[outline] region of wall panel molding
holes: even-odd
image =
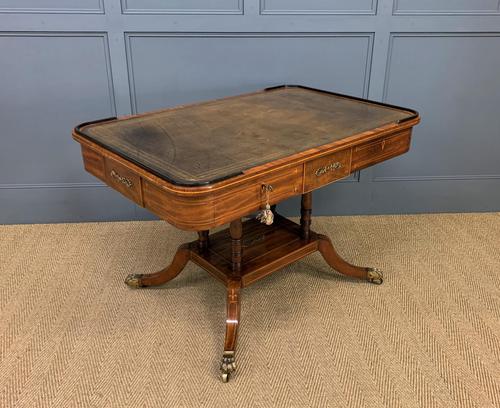
[[[130,97],[132,105],[132,112],[137,114],[138,110],[137,95],[133,62],[134,60],[133,51],[131,45],[131,39],[136,38],[235,38],[239,38],[243,39],[248,38],[366,38],[368,42],[367,50],[364,63],[364,74],[362,90],[362,97],[367,97],[369,88],[370,74],[373,49],[374,33],[369,32],[365,33],[356,32],[350,33],[323,32],[321,33],[292,33],[288,32],[264,33],[239,33],[235,32],[221,33],[183,33],[161,32],[126,32],[125,39],[127,54],[127,64],[129,75],[129,79]]]
[[[110,98],[110,109],[115,117],[117,114],[116,103],[114,91],[112,70],[111,65],[109,41],[107,32],[81,31],[0,31],[0,37],[52,37],[56,38],[79,37],[91,37],[100,38],[103,40],[104,54],[104,58],[108,82],[108,86]]]
[[[60,189],[83,188],[93,188],[108,187],[105,184],[97,182],[91,182],[85,183],[46,183],[24,184],[0,184],[0,190],[8,190],[39,189]]]
[[[219,15],[230,14],[240,15],[244,14],[244,0],[231,0],[232,7],[224,7],[223,5],[207,8],[207,2],[202,0],[196,0],[199,5],[190,8],[186,7],[186,1],[179,1],[179,7],[168,6],[167,2],[163,2],[164,6],[156,5],[147,6],[148,2],[146,0],[121,0],[122,12],[124,14],[190,14],[199,15],[210,14]],[[139,3],[141,2],[145,4],[136,7],[131,6],[132,1]],[[228,1],[219,0],[211,3],[224,3]]]
[[[108,86],[110,98],[110,109],[115,117],[117,114],[116,103],[113,82],[113,78],[110,55],[109,41],[107,32],[79,31],[4,31],[0,31],[0,37],[59,37],[63,38],[68,37],[91,37],[100,38],[103,40],[104,54],[104,58],[108,82]]]
[[[301,0],[303,6],[294,8],[288,5],[284,5],[290,1],[281,0],[284,6],[274,7],[269,4],[272,0],[260,0],[260,14],[263,15],[376,15],[377,11],[377,6],[378,0],[359,0],[343,1],[336,5],[340,1],[336,0],[329,0],[329,3],[332,3],[330,7],[323,7],[324,0]],[[355,8],[353,3],[363,3],[357,8]],[[344,2],[348,6],[341,7]]]
[[[26,0],[0,0],[0,13],[38,14],[105,14],[104,4],[104,0],[80,0],[73,6],[68,7],[66,0],[32,0],[27,2]]]
[[[374,177],[372,181],[375,182],[391,182],[412,181],[423,181],[427,182],[431,181],[454,181],[477,180],[485,180],[500,179],[500,174],[496,175],[497,174],[488,175],[490,174],[481,174],[477,175],[456,175],[444,176],[446,175],[438,176],[440,175],[432,176],[413,176],[391,177]]]
[[[408,3],[413,3],[417,6],[419,4],[418,0],[393,0],[393,15],[454,15],[458,16],[463,15],[500,15],[500,0],[481,0],[485,5],[486,7],[479,9],[475,9],[473,0],[468,2],[471,6],[470,8],[464,7],[454,7],[445,8],[446,4],[450,0],[426,0],[436,8],[428,9],[421,5],[413,8],[402,6],[403,2]],[[441,8],[438,4],[442,4]]]
[[[386,66],[382,99],[385,103],[387,100],[387,95],[389,82],[391,61],[392,59],[394,40],[396,38],[402,38],[407,37],[411,38],[420,37],[432,37],[436,38],[443,37],[500,37],[500,32],[430,32],[391,32],[390,35],[389,44],[389,48]]]
[[[92,187],[99,185],[80,169],[81,163],[79,148],[71,139],[71,129],[80,122],[93,119],[98,116],[117,115],[109,50],[108,36],[106,32],[68,32],[64,31],[38,32],[23,31],[19,32],[0,32],[0,44],[4,58],[0,63],[2,74],[1,80],[3,97],[0,101],[2,122],[6,134],[16,135],[2,140],[0,152],[0,190],[56,189]],[[80,55],[83,61],[77,60]]]
[[[488,38],[492,37],[500,39],[500,32],[496,33],[450,32],[434,32],[430,33],[408,32],[396,32],[390,34],[389,47],[385,75],[382,101],[387,102],[389,83],[391,74],[391,70],[394,46],[394,39],[399,38]],[[500,174],[465,174],[443,175],[428,175],[388,176],[376,176],[374,172],[372,182],[412,182],[417,181],[421,182],[452,181],[463,181],[486,180],[491,180],[500,179]]]

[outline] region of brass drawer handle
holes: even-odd
[[[123,176],[122,176],[113,169],[112,171],[111,169],[110,175],[119,182],[123,184],[128,188],[130,188],[133,186],[133,182],[129,179]]]
[[[318,177],[327,173],[331,171],[334,171],[343,167],[342,163],[337,161],[337,162],[330,163],[325,166],[319,168],[315,171],[315,175]]]
[[[261,191],[265,196],[266,203],[265,208],[259,211],[256,217],[257,220],[267,225],[271,225],[274,220],[274,215],[271,209],[270,202],[270,194],[273,190],[273,186],[270,184],[261,184]]]

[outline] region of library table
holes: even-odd
[[[170,265],[154,274],[130,274],[124,282],[133,288],[161,285],[176,277],[183,269],[188,261],[192,261],[225,285],[227,289],[227,306],[226,331],[221,366],[221,377],[225,383],[236,368],[235,349],[240,316],[241,289],[279,269],[318,250],[327,264],[339,273],[378,284],[383,282],[382,272],[376,268],[355,266],[342,259],[335,250],[329,238],[311,231],[312,191],[339,180],[359,170],[407,152],[409,148],[412,129],[420,120],[418,113],[413,110],[321,90],[293,85],[283,85],[252,93],[119,118],[111,118],[79,125],[73,131],[73,138],[80,143],[85,169],[124,196],[180,229],[197,231],[197,240],[180,245]],[[276,213],[276,204],[295,195],[301,195],[301,215],[299,225]],[[229,228],[209,235],[209,230],[229,222]],[[241,221],[245,217],[257,211],[259,217]]]

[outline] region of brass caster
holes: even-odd
[[[230,375],[232,373],[236,370],[236,365],[234,355],[234,351],[224,351],[222,360],[220,368],[222,373],[221,374],[222,383],[223,382],[225,383],[229,381]]]
[[[141,280],[142,274],[129,274],[126,278],[124,282],[124,283],[130,287],[135,288],[139,288],[144,286]]]
[[[367,274],[367,278],[368,282],[378,285],[382,284],[383,282],[383,272],[380,270],[376,268],[368,268]]]

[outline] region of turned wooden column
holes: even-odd
[[[311,217],[312,209],[312,192],[307,192],[309,193],[302,194],[301,201],[301,216],[300,221],[302,238],[305,240],[309,240],[310,234]]]
[[[242,222],[240,218],[231,222],[229,227],[231,239],[231,251],[232,267],[233,275],[240,275],[241,271],[242,253],[242,244],[241,240],[242,236]]]
[[[209,231],[207,230],[201,230],[203,231],[198,231],[198,248],[201,250],[199,251],[204,251],[208,248],[209,240]]]

